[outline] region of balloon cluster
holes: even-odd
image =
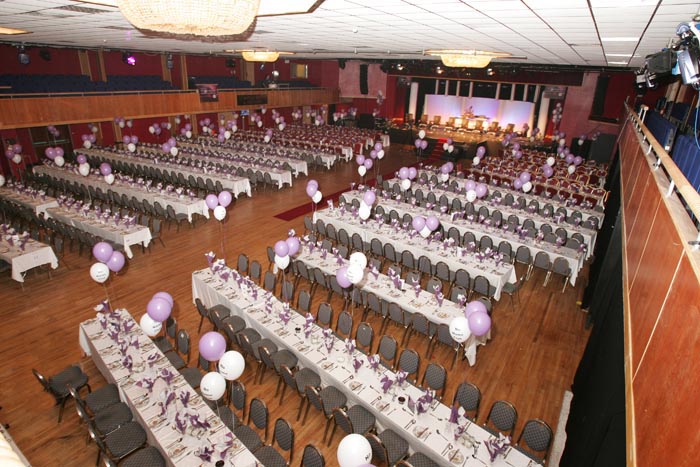
[[[122,117],[115,117],[114,119],[114,123],[118,125],[120,128],[124,128],[126,124],[126,119],[125,119]]]
[[[148,130],[150,134],[160,135],[164,129],[166,130],[170,130],[172,126],[171,123],[167,122],[155,122],[149,126]]]
[[[554,173],[553,166],[554,166],[556,161],[554,157],[552,156],[551,156],[547,158],[546,162],[542,167],[542,171],[544,175],[547,179],[552,177]]]
[[[541,137],[540,130],[538,127],[535,127],[532,132],[530,139],[531,142],[534,142],[536,138],[540,138]]]
[[[279,268],[283,270],[287,268],[290,262],[290,256],[296,255],[298,253],[300,246],[300,242],[299,238],[291,234],[286,240],[277,241],[274,246],[275,257],[274,258],[275,265]]]
[[[520,160],[522,158],[523,154],[521,150],[521,148],[520,143],[516,141],[512,146],[512,152],[513,156],[516,160]]]
[[[96,137],[94,133],[90,133],[92,134],[83,134],[81,135],[81,139],[83,143],[83,147],[87,149],[91,148],[92,144],[96,143]],[[95,128],[97,127],[92,127]]]
[[[479,146],[476,152],[476,156],[473,158],[472,163],[474,166],[478,166],[486,154],[486,147],[484,146]]]
[[[526,193],[532,190],[531,175],[529,172],[525,171],[519,175],[519,177],[514,180],[513,185],[516,190],[521,190]]]
[[[190,123],[186,123],[180,130],[180,134],[185,137],[189,139],[192,138],[192,124]]]
[[[161,145],[161,148],[165,153],[170,154],[173,156],[177,156],[179,149],[175,146],[177,145],[177,141],[174,137],[170,137],[168,140]]]
[[[112,168],[110,164],[106,162],[102,162],[104,163],[101,163],[99,169],[100,173],[104,178],[105,182],[110,185],[114,183],[115,179],[115,177],[113,173],[112,172]]]
[[[48,125],[47,128],[48,132],[55,138],[59,137],[60,135],[60,133],[54,125]]]
[[[147,336],[152,337],[156,336],[162,330],[162,323],[168,319],[171,313],[174,302],[172,296],[166,292],[157,292],[148,303],[147,308],[147,312],[141,318],[139,323],[142,330]]]
[[[87,126],[91,133],[95,134],[99,132],[99,126],[93,123],[88,123]]]
[[[134,135],[125,135],[121,138],[128,151],[132,153],[136,151],[136,145],[139,141],[139,140],[138,136]]]
[[[426,135],[426,131],[421,129],[418,133],[418,137],[415,141],[415,148],[421,151],[427,149],[428,145],[428,141],[424,139]]]
[[[275,123],[280,131],[283,131],[286,127],[285,117],[275,110],[273,110],[273,119]]]
[[[263,138],[265,143],[269,143],[270,142],[273,135],[273,131],[272,129],[268,129],[265,133],[264,138]]]
[[[323,119],[322,115],[319,114],[315,116],[314,123],[317,126],[319,126],[323,124]]]
[[[370,170],[373,166],[373,160],[371,157],[367,158],[362,154],[358,154],[355,159],[358,165],[358,174],[361,176],[365,176],[368,170]],[[375,156],[376,158],[376,151]]]
[[[302,117],[302,112],[300,109],[296,108],[292,111],[292,119],[295,121],[300,120]]]
[[[312,199],[312,202],[316,204],[320,202],[322,198],[322,192],[318,188],[318,181],[312,179],[307,182],[306,191],[307,195]]]
[[[443,150],[451,154],[454,150],[454,147],[452,138],[448,138],[444,144],[443,142]]]
[[[98,283],[104,283],[109,277],[111,271],[117,273],[122,270],[126,262],[125,256],[121,252],[114,250],[110,244],[106,242],[98,242],[93,247],[93,255],[98,262],[93,264],[90,269],[90,277]]]
[[[416,167],[401,167],[398,172],[398,178],[401,180],[400,185],[403,190],[407,190],[410,189],[413,180],[417,177],[418,173]]]
[[[360,205],[358,212],[359,217],[363,220],[367,220],[370,216],[372,207],[376,200],[376,193],[371,190],[367,190],[363,195],[363,199],[361,200]]]
[[[245,361],[243,357],[239,352],[233,351],[226,351],[226,340],[219,332],[211,331],[201,336],[198,345],[200,355],[209,362],[219,362],[218,367],[218,371],[212,371],[204,375],[200,383],[200,389],[203,396],[210,401],[218,401],[224,395],[226,388],[226,380],[233,381],[239,378],[245,369]]]
[[[87,158],[84,154],[79,154],[76,158],[77,163],[78,161],[78,170],[81,176],[88,176],[90,173],[91,168],[88,162],[87,163]]]
[[[483,183],[477,183],[473,180],[469,179],[465,181],[465,188],[467,200],[469,202],[474,202],[477,198],[482,199],[487,195],[488,191],[488,186]]]
[[[23,148],[20,144],[16,143],[8,146],[5,153],[6,157],[10,160],[16,164],[21,163],[23,159],[21,153]]]
[[[334,112],[332,115],[334,123],[335,122],[337,122],[339,120],[345,119],[347,116],[348,115],[346,111],[342,111],[340,112]]]
[[[353,252],[350,257],[348,266],[343,266],[336,270],[336,279],[341,287],[346,288],[359,283],[363,280],[366,266],[367,267],[368,262],[364,253],[360,252]]]
[[[256,113],[254,113],[250,115],[251,124],[254,124],[259,128],[263,126],[263,121],[261,116]]]
[[[450,322],[449,329],[450,335],[456,342],[461,343],[467,340],[472,334],[478,337],[487,334],[491,327],[491,320],[486,307],[481,301],[476,300],[467,303],[465,310],[465,316],[456,317]]]
[[[449,179],[449,175],[454,169],[454,165],[452,162],[448,161],[440,167],[440,177],[443,182],[447,182]]]
[[[209,117],[203,119],[199,120],[199,126],[202,127],[202,131],[204,134],[208,134],[213,132],[214,125]]]
[[[561,118],[563,110],[561,102],[557,102],[554,109],[552,111],[552,121],[555,125],[556,127],[561,120]]]
[[[231,204],[233,198],[229,191],[224,190],[217,195],[213,194],[206,195],[205,202],[208,208],[212,210],[215,218],[220,221],[224,220],[227,214],[226,208]]]
[[[413,218],[412,222],[412,226],[416,232],[417,232],[424,238],[428,238],[432,233],[438,229],[440,222],[438,218],[434,215],[431,215],[426,218],[422,216],[417,216]]]

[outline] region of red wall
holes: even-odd
[[[72,49],[52,48],[44,47],[43,48],[26,46],[25,51],[30,57],[30,65],[20,65],[18,58],[18,48],[13,46],[2,44],[0,47],[0,63],[3,65],[0,68],[0,74],[70,74],[75,75],[80,74],[80,65],[77,49]],[[50,51],[51,61],[46,61],[39,56],[40,49]]]
[[[192,55],[186,57],[187,68],[188,76],[214,76],[239,75],[240,61],[239,59],[234,59],[236,63],[236,68],[230,68],[226,67],[226,60],[232,57],[214,56],[196,56]]]
[[[136,65],[132,66],[128,65],[122,61],[122,51],[112,51],[103,53],[106,72],[107,76],[114,75],[153,75],[162,76],[161,55],[157,54],[133,53],[132,55],[136,58]]]

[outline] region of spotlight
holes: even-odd
[[[130,66],[135,66],[136,64],[136,58],[131,54],[127,52],[123,52],[122,55],[122,61],[126,64]]]
[[[396,67],[398,71],[402,71],[404,68],[404,66],[400,63],[399,62],[396,66]]]
[[[444,70],[439,66],[437,66],[436,71],[437,74],[443,74]]]
[[[272,76],[275,80],[276,79],[279,77],[279,71],[275,70],[272,72]]]
[[[18,57],[19,63],[23,65],[27,65],[30,63],[30,59],[29,55],[25,52],[25,48],[22,44],[19,48],[18,53]]]
[[[491,76],[495,75],[495,71],[491,68],[488,68],[486,71],[487,76]]]

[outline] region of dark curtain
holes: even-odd
[[[599,279],[591,296],[589,313],[593,315],[593,329],[576,373],[572,387],[573,397],[566,428],[567,440],[560,465],[564,467],[616,467],[625,465],[625,395],[622,261],[622,224],[618,214],[599,273]]]

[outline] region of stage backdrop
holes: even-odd
[[[450,117],[460,118],[471,106],[474,116],[485,116],[491,121],[498,121],[503,128],[510,123],[515,124],[515,129],[519,131],[526,122],[532,129],[533,125],[532,121],[534,114],[534,104],[529,102],[504,100],[485,98],[438,95],[426,94],[423,113],[429,116],[429,122],[434,116],[441,115],[441,123],[446,123]]]

